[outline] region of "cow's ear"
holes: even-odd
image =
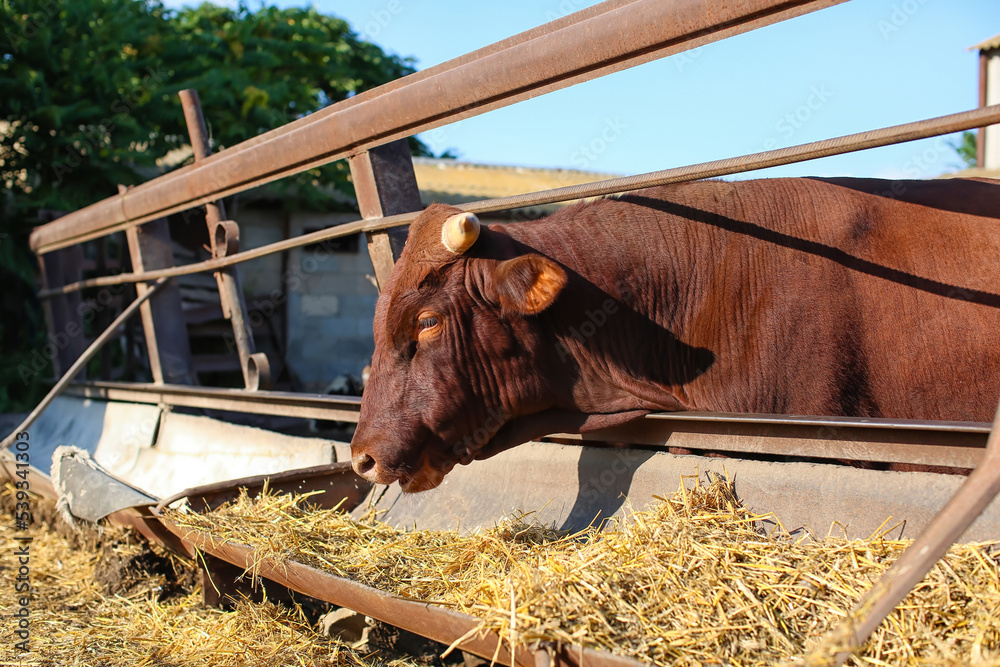
[[[514,312],[531,316],[542,311],[552,304],[568,280],[565,271],[553,261],[538,254],[527,254],[516,258],[500,262],[493,271],[492,287],[495,299],[500,304],[502,312],[507,313]]]

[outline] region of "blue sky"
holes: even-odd
[[[1000,0],[853,0],[833,7],[489,113],[420,135],[437,152],[452,148],[462,160],[495,164],[574,168],[628,175],[792,145],[972,109],[978,104],[978,55],[967,48],[1000,32]],[[584,0],[508,0],[485,3],[451,0],[315,0],[318,10],[346,18],[355,30],[388,51],[415,59],[418,69],[428,67],[595,3]],[[958,159],[946,141],[926,140],[768,170],[755,175],[845,175],[887,177],[931,177],[957,168]],[[278,0],[278,5],[302,4]]]

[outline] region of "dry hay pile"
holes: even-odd
[[[356,521],[339,511],[310,508],[304,496],[268,495],[255,499],[243,497],[205,516],[173,511],[173,521],[255,549],[259,560],[298,561],[409,598],[433,601],[482,618],[482,627],[498,631],[505,641],[529,645],[542,640],[606,650],[663,665],[770,665],[786,662],[821,664],[831,648],[821,642],[843,619],[848,611],[910,543],[878,535],[869,540],[795,541],[762,533],[758,517],[736,502],[729,483],[719,482],[680,491],[648,511],[631,513],[628,519],[607,532],[586,531],[572,536],[532,524],[523,516],[469,536],[445,531],[399,531],[374,520]],[[850,664],[879,665],[1000,664],[1000,576],[989,545],[956,545],[888,619]]]
[[[106,529],[101,536],[70,534],[39,521],[25,531],[16,531],[5,506],[0,522],[0,651],[0,666],[78,667],[191,666],[223,667],[252,665],[287,666],[349,667],[381,664],[315,632],[297,612],[271,604],[241,603],[233,612],[201,607],[201,593],[197,590],[171,590],[181,569],[144,567],[149,562],[170,562],[165,556],[149,557],[149,547],[114,529]],[[30,612],[29,653],[17,650],[9,613],[18,608],[15,586],[18,567],[14,551],[25,544],[14,539],[30,536],[30,577],[33,590]],[[36,516],[53,513],[37,498],[33,502]],[[109,563],[129,563],[128,567],[109,567]]]

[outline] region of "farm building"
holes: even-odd
[[[971,47],[979,52],[979,106],[983,107],[1000,103],[1000,34]],[[978,168],[989,170],[1000,170],[1000,126],[994,125],[979,129],[977,164]]]

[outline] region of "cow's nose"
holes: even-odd
[[[362,453],[352,457],[352,467],[357,474],[363,477],[373,469],[376,463],[374,459],[367,454]]]

